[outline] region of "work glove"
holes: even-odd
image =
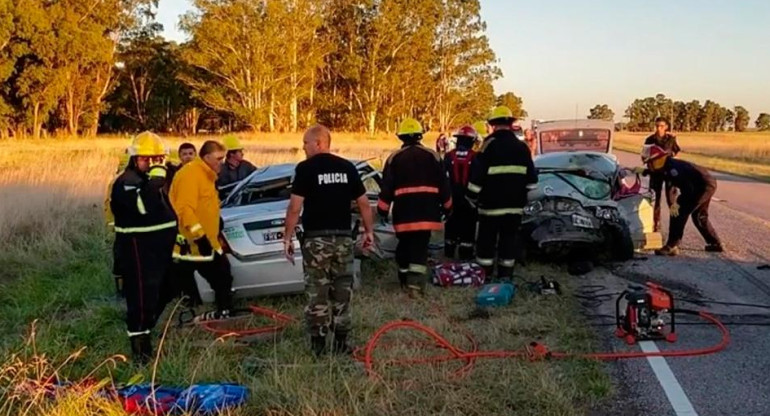
[[[150,167],[148,172],[149,184],[153,189],[158,189],[162,188],[165,184],[166,180],[167,170],[165,166],[161,165],[154,165]]]
[[[673,218],[675,218],[679,216],[680,212],[680,205],[677,203],[673,203],[669,208],[670,216]]]
[[[204,234],[204,236],[196,240],[195,241],[201,256],[209,256],[213,254],[213,248],[210,243],[207,237]]]

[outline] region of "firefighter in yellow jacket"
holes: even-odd
[[[225,156],[225,146],[215,141],[206,141],[201,148],[198,158],[182,167],[175,175],[170,191],[171,202],[178,216],[179,232],[173,254],[175,264],[181,271],[175,275],[185,275],[196,269],[215,291],[216,310],[197,316],[196,321],[219,319],[229,316],[232,305],[232,277],[229,264],[219,240],[220,226],[220,202],[216,185],[217,176]]]
[[[111,189],[110,207],[114,217],[114,230],[116,235],[115,250],[120,274],[123,278],[127,310],[126,322],[133,358],[140,362],[146,362],[153,357],[150,333],[162,310],[161,293],[170,264],[177,228],[176,217],[163,191],[166,179],[166,169],[163,165],[166,151],[159,136],[149,132],[137,135],[129,149],[130,160],[124,172],[117,177]]]

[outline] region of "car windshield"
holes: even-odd
[[[549,187],[557,189],[565,184],[591,199],[609,199],[611,190],[611,180],[616,169],[616,163],[608,156],[596,153],[574,152],[562,152],[538,156],[535,160],[535,165],[539,172],[539,186],[544,188]]]
[[[285,200],[289,200],[291,193],[291,177],[284,177],[265,181],[255,182],[247,184],[232,198],[228,201],[227,206],[235,206],[250,205]]]

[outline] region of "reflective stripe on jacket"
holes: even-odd
[[[442,166],[440,157],[436,152],[417,143],[406,144],[387,159],[383,172],[383,179],[377,208],[380,215],[387,216],[392,204],[393,225],[396,232],[404,232],[442,229],[441,217],[442,211],[452,209],[452,200],[448,180]]]
[[[494,216],[513,214],[521,214],[523,208],[526,204],[528,191],[537,183],[537,175],[532,159],[530,150],[524,142],[518,139],[511,130],[497,130],[488,137],[471,165],[471,175],[467,188],[467,199],[473,204],[478,206],[479,215]]]
[[[109,202],[110,210],[114,218],[114,232],[124,234],[152,232],[177,227],[176,217],[163,191],[163,179],[158,179],[150,181],[146,175],[132,168],[128,168],[115,179],[111,188]]]

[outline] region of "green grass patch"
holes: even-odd
[[[301,323],[290,326],[280,338],[242,347],[230,341],[219,341],[197,327],[171,328],[167,333],[155,376],[156,382],[183,386],[198,382],[238,382],[249,386],[252,393],[248,405],[233,414],[252,415],[407,415],[411,414],[480,415],[582,415],[614,392],[601,363],[581,360],[534,362],[517,359],[477,361],[471,372],[461,379],[453,374],[463,363],[450,363],[434,366],[377,366],[381,379],[368,378],[361,365],[348,358],[326,357],[317,361],[310,353]],[[58,373],[64,378],[76,380],[89,374],[112,355],[129,353],[123,319],[124,305],[115,299],[109,270],[110,242],[97,222],[83,224],[66,241],[70,249],[38,256],[31,254],[13,267],[19,274],[5,279],[0,294],[2,365],[13,352],[23,361],[44,355],[49,366],[54,366],[85,346],[83,353]],[[462,349],[472,348],[465,335],[471,334],[482,350],[520,349],[535,340],[561,351],[592,351],[596,346],[594,335],[581,317],[566,278],[561,281],[569,292],[559,297],[542,297],[524,292],[518,293],[511,306],[492,310],[489,319],[472,319],[474,289],[429,289],[426,300],[411,300],[400,293],[393,262],[367,261],[363,262],[363,288],[353,297],[354,341],[361,346],[385,322],[407,318],[429,325]],[[411,342],[425,340],[414,333],[398,332],[383,341],[395,346],[375,353],[381,360],[423,356],[436,352],[411,346]],[[124,382],[139,374],[147,381],[153,379],[153,367],[141,368],[127,362],[114,367],[102,366],[93,375],[98,378],[111,377],[117,382]],[[256,304],[285,312],[301,320],[304,297],[257,299]],[[532,265],[521,272],[532,281],[542,274],[559,275],[553,268]],[[53,412],[48,404],[28,414],[97,415],[97,411],[82,413]],[[28,342],[30,323],[37,318],[34,352]],[[171,305],[156,331],[158,338],[170,317]],[[0,396],[7,384],[0,371]]]

